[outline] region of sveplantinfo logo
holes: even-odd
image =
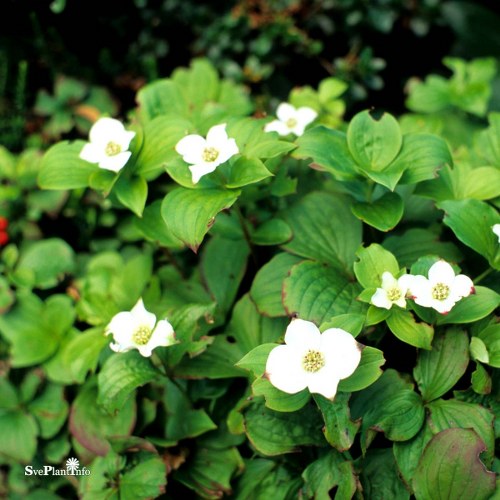
[[[91,474],[91,471],[85,467],[80,468],[79,460],[75,458],[69,458],[66,462],[66,469],[57,469],[53,466],[46,465],[41,468],[35,468],[31,465],[25,466],[25,475],[29,476],[34,475],[42,476],[55,475],[74,475],[78,476],[85,475],[87,476]]]

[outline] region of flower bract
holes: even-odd
[[[317,112],[311,108],[307,107],[301,107],[297,109],[289,103],[281,103],[278,107],[276,113],[278,119],[272,121],[266,124],[264,129],[266,132],[275,131],[280,135],[285,136],[291,133],[300,136],[304,133],[305,127],[313,121],[317,116]]]
[[[80,158],[89,162],[97,164],[100,168],[117,172],[123,168],[131,156],[131,152],[128,150],[131,140],[135,137],[135,132],[126,130],[121,122],[112,118],[104,117],[95,122],[89,133],[89,142],[82,149],[80,153]]]
[[[192,181],[194,184],[198,183],[201,177],[214,171],[220,165],[226,162],[233,156],[239,153],[239,150],[235,140],[228,137],[226,130],[226,124],[220,124],[209,128],[206,139],[199,135],[191,134],[184,137],[176,144],[175,149],[181,155],[186,163],[190,164],[189,169],[192,175]]]
[[[115,342],[110,344],[110,348],[116,352],[125,352],[136,348],[142,356],[149,357],[155,348],[161,346],[168,346],[175,343],[175,337],[173,328],[169,322],[165,319],[157,321],[155,315],[145,309],[142,299],[139,300],[130,312],[121,312],[115,315],[107,326],[105,331],[106,335],[112,334]]]
[[[492,226],[492,231],[497,235],[499,243],[500,243],[500,223]]]
[[[266,375],[273,386],[286,393],[295,394],[306,388],[312,393],[318,393],[329,399],[334,399],[339,381],[348,377],[354,372],[360,363],[361,355],[361,346],[350,333],[338,328],[330,328],[321,333],[314,323],[299,319],[294,319],[287,328],[285,336],[285,345],[276,346],[270,353],[266,365]]]
[[[451,265],[442,260],[432,265],[428,273],[428,278],[421,275],[413,276],[410,286],[410,293],[416,304],[426,307],[430,307],[442,314],[448,313],[458,301],[474,292],[474,284],[470,278],[462,274],[456,275]]]
[[[412,277],[406,274],[397,279],[389,272],[384,272],[382,275],[382,280],[381,287],[377,289],[375,293],[371,298],[371,303],[376,306],[381,308],[390,309],[394,303],[395,304],[402,308],[406,308],[406,295],[409,289]]]

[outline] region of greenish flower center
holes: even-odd
[[[114,156],[120,153],[122,149],[120,145],[112,141],[109,141],[105,148],[105,154],[108,156]]]
[[[135,344],[140,345],[146,345],[149,341],[152,335],[152,329],[147,326],[142,325],[137,328],[134,332],[132,336],[132,339]]]
[[[432,287],[432,297],[436,300],[444,300],[449,296],[450,290],[448,286],[442,283],[438,283]]]
[[[286,122],[286,126],[291,129],[293,129],[297,124],[297,120],[294,118],[289,118]]]
[[[313,373],[318,371],[324,366],[325,362],[323,354],[319,351],[309,350],[304,357],[302,361],[303,367],[305,371]]]
[[[219,155],[219,151],[212,147],[207,147],[209,148],[205,148],[202,154],[202,157],[205,162],[211,162],[215,161],[218,157]]]
[[[396,301],[400,299],[402,295],[401,290],[397,287],[396,287],[389,289],[387,292],[387,296],[389,300],[393,302]]]

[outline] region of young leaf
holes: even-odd
[[[419,348],[427,349],[431,349],[431,344],[434,333],[433,327],[425,323],[417,322],[412,312],[393,307],[391,314],[386,320],[388,326],[392,333],[403,342]]]
[[[373,243],[366,248],[362,247],[355,253],[359,260],[354,263],[354,271],[357,279],[364,288],[377,288],[381,286],[382,282],[382,274],[389,271],[395,278],[399,272],[399,265],[393,254],[378,244]]]
[[[347,132],[347,139],[349,150],[359,166],[366,171],[373,171],[380,172],[390,164],[397,156],[401,148],[403,140],[400,128],[398,123],[392,115],[385,113],[378,119],[374,119],[369,111],[363,111],[354,116],[349,125]]]
[[[397,193],[388,192],[372,203],[357,202],[352,205],[352,211],[355,216],[369,225],[381,231],[388,231],[396,226],[403,216],[404,208],[404,204],[402,199]]]

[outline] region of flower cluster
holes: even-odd
[[[293,134],[300,137],[304,132],[307,125],[314,121],[317,116],[317,112],[311,108],[307,107],[301,107],[297,109],[289,103],[281,103],[278,107],[276,113],[277,119],[266,124],[264,130],[267,132],[275,131],[282,136]]]
[[[6,245],[7,244],[9,240],[9,236],[7,232],[8,225],[9,225],[8,221],[9,220],[4,217],[0,217],[0,246]]]
[[[210,128],[206,138],[195,134],[191,134],[184,137],[176,144],[175,149],[183,158],[186,163],[190,164],[189,169],[192,175],[192,181],[195,185],[203,176],[215,171],[218,166],[226,162],[233,156],[239,153],[239,149],[234,138],[229,138],[226,129],[226,124],[220,124]]]
[[[130,312],[121,312],[115,315],[107,326],[105,331],[106,335],[112,334],[115,342],[110,344],[110,348],[116,352],[126,352],[133,349],[137,349],[142,356],[149,357],[155,348],[161,346],[169,346],[175,343],[175,335],[172,325],[165,319],[157,321],[156,316],[145,309],[142,298],[141,297]]]
[[[406,297],[413,299],[415,303],[421,306],[432,308],[442,314],[447,314],[458,301],[474,292],[474,284],[470,278],[462,274],[456,275],[451,265],[441,259],[430,267],[427,277],[420,275],[410,275],[406,274],[397,279],[388,272],[384,272],[382,276],[382,284],[371,298],[371,303],[378,307],[389,309],[395,304],[402,308],[406,308]]]
[[[89,142],[85,144],[80,153],[80,158],[91,163],[97,164],[100,168],[116,172],[120,171],[130,159],[131,153],[128,149],[131,141],[135,137],[135,132],[126,130],[121,122],[115,119],[104,117],[95,122],[89,133]]]
[[[285,335],[285,345],[277,346],[271,351],[267,360],[265,375],[273,386],[289,394],[294,394],[308,388],[311,393],[318,393],[330,399],[335,397],[339,381],[352,375],[360,363],[362,346],[354,338],[350,333],[338,328],[330,328],[321,333],[314,323],[299,319],[293,319],[287,328]]]

